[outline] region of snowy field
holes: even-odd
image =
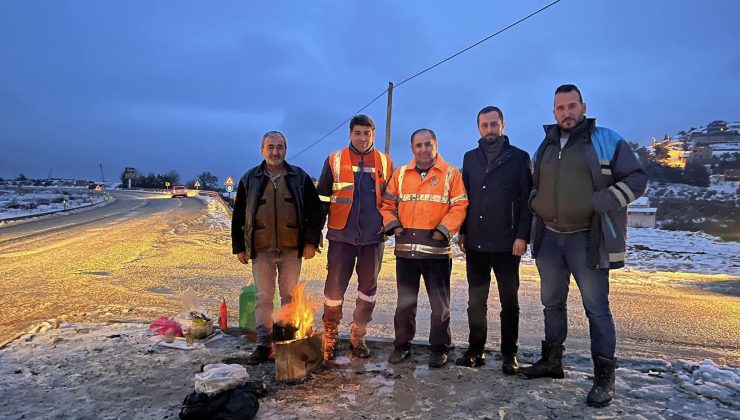
[[[106,201],[107,194],[90,190],[86,187],[71,187],[51,186],[45,187],[0,185],[0,221],[21,217],[47,214],[67,209],[71,209],[88,206]]]
[[[710,274],[717,274],[740,275],[740,243],[736,242],[723,241],[719,238],[700,232],[672,231],[649,228],[628,228],[628,243],[627,268],[645,271],[665,271]]]
[[[626,268],[631,270],[646,271],[658,271],[681,272],[703,274],[725,274],[735,276],[740,276],[740,242],[724,241],[718,237],[699,232],[660,230],[656,228],[628,228],[628,235]],[[464,262],[464,255],[454,242],[453,247],[454,259]],[[522,258],[522,264],[534,264],[531,254],[531,247]],[[392,248],[395,243],[394,238],[390,237],[386,242],[386,248]]]
[[[740,181],[729,181],[719,180],[715,175],[710,178],[710,185],[706,188],[682,184],[662,183],[650,182],[647,193],[648,197],[664,197],[668,198],[672,197],[681,198],[699,198],[710,199],[716,201],[736,201],[740,200]]]

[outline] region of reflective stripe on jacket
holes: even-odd
[[[382,192],[390,174],[391,161],[385,154],[373,149],[374,161],[374,167],[361,167],[353,164],[352,157],[348,147],[334,152],[329,157],[328,162],[331,167],[333,179],[331,196],[320,196],[321,200],[330,203],[328,217],[328,228],[333,229],[344,229],[352,206],[355,187],[355,173],[362,171],[374,174],[375,185],[376,205],[380,208]]]
[[[384,194],[381,210],[386,232],[391,234],[396,227],[402,227],[405,231],[400,237],[396,237],[395,255],[408,258],[449,258],[452,254],[451,239],[463,223],[468,201],[460,170],[444,161],[441,155],[437,155],[436,161],[433,167],[429,169],[423,181],[416,169],[415,160],[395,170]],[[446,238],[437,241],[431,237],[435,231],[440,231]]]

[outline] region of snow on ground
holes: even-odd
[[[207,207],[206,213],[197,219],[198,222],[204,222],[212,228],[226,229],[230,229],[231,225],[231,217],[224,209],[217,199],[211,196],[195,195],[196,198],[206,203]]]
[[[740,200],[740,181],[727,181],[719,179],[716,177],[711,177],[710,185],[706,188],[683,184],[650,182],[647,191],[648,197],[664,197],[668,198],[673,197],[686,199],[691,198],[699,198],[710,199],[713,201],[735,201]]]
[[[107,200],[107,194],[91,191],[87,188],[69,188],[25,186],[19,187],[4,185],[0,185],[0,220],[9,219],[20,217],[41,215],[56,212],[62,210],[89,206],[103,202]]]
[[[368,360],[349,357],[345,339],[340,344],[337,359],[302,383],[291,385],[274,383],[274,364],[245,366],[251,379],[263,381],[269,393],[260,401],[259,418],[526,418],[539,419],[559,417],[577,418],[740,418],[740,371],[737,367],[721,366],[707,360],[699,363],[681,360],[622,358],[617,373],[617,397],[609,407],[595,410],[584,405],[591,382],[592,367],[590,355],[568,352],[564,360],[566,368],[565,378],[526,380],[501,374],[498,354],[489,354],[487,365],[477,370],[451,364],[441,369],[427,368],[428,348],[419,345],[412,348],[412,357],[397,366],[385,362],[392,346],[388,341],[371,340],[370,345],[374,353]],[[175,417],[185,396],[193,391],[194,377],[202,365],[210,363],[242,363],[255,344],[242,338],[226,336],[201,348],[187,351],[163,347],[150,341],[145,324],[63,324],[56,330],[54,321],[22,337],[0,352],[0,418],[162,419]],[[538,355],[530,349],[522,349],[522,362],[532,363]],[[453,361],[463,350],[458,348],[451,354]]]
[[[655,228],[628,228],[626,267],[630,269],[644,271],[664,271],[709,274],[717,274],[740,275],[740,242],[724,241],[717,237],[700,232],[678,231],[663,230]],[[459,250],[456,239],[453,243],[453,257],[457,260],[464,261],[464,254]],[[535,264],[531,256],[531,246],[522,258],[522,264]],[[390,236],[385,244],[386,248],[392,248],[395,243],[394,237]]]
[[[719,274],[740,275],[740,243],[736,242],[723,241],[719,238],[700,232],[673,231],[650,228],[628,228],[627,267],[634,269],[648,271],[665,271],[710,274]]]

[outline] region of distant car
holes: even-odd
[[[187,197],[188,195],[188,191],[186,187],[182,186],[174,186],[171,191],[171,196],[172,198],[181,197]]]

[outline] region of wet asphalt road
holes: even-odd
[[[147,320],[163,314],[172,315],[180,311],[179,293],[189,287],[214,308],[222,295],[230,303],[232,323],[236,323],[238,291],[250,275],[250,269],[238,263],[231,253],[228,220],[196,198],[172,199],[167,195],[123,192],[112,192],[117,202],[82,212],[55,216],[0,228],[0,345],[37,323],[48,319],[98,321],[121,318]],[[677,273],[620,272],[612,273],[611,301],[618,331],[618,355],[697,359],[710,358],[722,363],[740,365],[740,298],[680,284],[686,279],[688,284],[734,281],[721,276],[700,276]],[[521,267],[520,308],[520,344],[524,351],[538,350],[543,331],[538,277],[532,264]],[[368,333],[388,338],[393,336],[392,320],[396,297],[393,257],[388,249],[378,288],[377,307]],[[467,292],[463,260],[455,260],[453,266],[451,327],[454,342],[464,345],[467,340]],[[587,352],[589,347],[587,324],[576,286],[572,283],[569,305],[570,321],[566,349]],[[321,300],[326,261],[322,254],[304,264],[302,275],[313,298]],[[498,344],[498,299],[493,286],[489,302],[489,346],[496,348]],[[417,319],[417,338],[424,341],[428,334],[429,306],[422,286]],[[349,322],[354,304],[354,280],[348,292],[344,318]]]

